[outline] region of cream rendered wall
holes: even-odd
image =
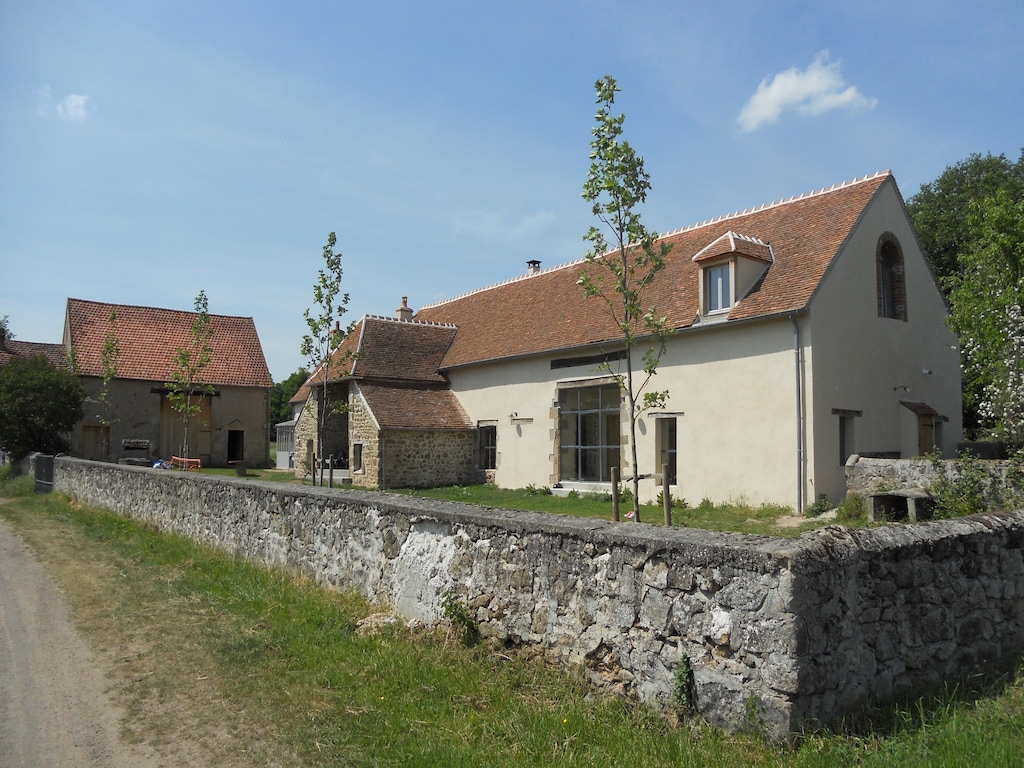
[[[845,475],[839,463],[839,425],[833,408],[863,412],[855,421],[854,450],[871,453],[899,453],[903,458],[917,453],[916,419],[900,400],[924,401],[949,419],[942,427],[943,454],[951,456],[962,437],[960,372],[958,342],[946,324],[946,306],[928,266],[893,182],[882,185],[812,299],[806,341],[811,345],[807,358],[808,380],[812,383],[807,406],[814,427],[810,434],[809,473],[813,498],[824,493],[835,503],[845,493]],[[903,254],[907,300],[907,321],[878,317],[875,257],[879,237],[889,231],[898,239]]]
[[[792,327],[785,318],[727,327],[717,325],[676,334],[654,380],[654,389],[670,391],[665,412],[678,414],[677,468],[679,484],[671,490],[694,505],[705,497],[717,502],[743,499],[751,503],[773,502],[792,506],[796,504],[796,415],[795,374]],[[473,421],[498,421],[496,485],[507,488],[549,485],[553,480],[557,410],[552,408],[560,383],[601,379],[606,373],[587,365],[551,370],[551,358],[597,353],[603,350],[591,349],[501,363],[448,372],[452,388]],[[656,442],[656,413],[643,415],[637,423],[639,472],[649,474],[659,470],[659,447]],[[623,476],[630,475],[627,437],[629,428],[625,405],[621,422]],[[660,491],[660,482],[650,479],[641,482],[641,499],[653,500]],[[636,369],[644,349],[635,352]]]

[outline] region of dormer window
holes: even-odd
[[[694,256],[692,260],[699,265],[701,284],[701,314],[705,316],[728,313],[760,280],[775,259],[770,245],[756,238],[743,235],[730,231],[719,237]]]
[[[732,265],[728,262],[723,264],[707,267],[702,270],[704,275],[704,306],[706,314],[728,311],[731,307],[731,283]]]

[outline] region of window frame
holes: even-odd
[[[496,470],[497,446],[497,423],[480,423],[478,426],[478,468],[484,470]]]
[[[577,383],[572,386],[558,386],[559,421],[559,481],[578,483],[607,483],[611,481],[610,470],[612,466],[621,467],[621,449],[622,391],[618,382],[601,381],[589,384]]]
[[[734,288],[733,283],[734,268],[732,260],[707,265],[702,267],[702,291],[704,311],[705,315],[721,314],[732,309]]]

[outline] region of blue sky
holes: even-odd
[[[184,309],[205,289],[212,313],[253,316],[275,381],[304,364],[299,348],[327,233],[336,231],[352,321],[366,313],[391,315],[405,294],[414,308],[521,275],[528,259],[541,259],[545,268],[581,258],[591,215],[580,194],[587,168],[595,79],[611,73],[623,88],[616,105],[626,116],[626,138],[644,158],[653,185],[644,214],[645,224],[660,232],[892,168],[905,198],[973,151],[1018,157],[1024,140],[1024,10],[1018,0],[961,2],[675,2],[600,0],[525,2],[292,2],[5,0],[0,9],[0,309],[19,340],[60,342],[66,297]]]

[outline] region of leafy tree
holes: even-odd
[[[29,356],[14,356],[0,368],[0,443],[11,456],[17,462],[34,450],[51,455],[69,450],[67,435],[81,417],[84,394],[81,382],[71,371],[56,367],[41,355]]]
[[[100,353],[100,362],[102,370],[102,383],[99,395],[95,398],[87,398],[88,402],[97,406],[96,420],[103,425],[108,426],[117,420],[111,416],[110,385],[117,375],[117,370],[120,358],[120,349],[116,331],[116,312],[112,310],[109,317],[110,329],[105,337]]]
[[[213,349],[211,343],[214,331],[208,309],[208,302],[205,292],[201,290],[194,301],[195,316],[190,329],[191,346],[177,348],[174,357],[174,368],[171,381],[165,384],[169,391],[168,397],[172,408],[181,414],[183,429],[182,453],[184,458],[190,458],[189,428],[192,418],[202,412],[203,398],[213,394],[213,387],[203,379],[203,373],[211,361]]]
[[[291,399],[309,377],[309,372],[305,367],[301,367],[283,381],[274,383],[271,392],[271,416],[273,424],[288,421],[292,418]]]
[[[1024,446],[1024,290],[1024,197],[1000,189],[995,195],[973,205],[967,221],[974,242],[959,258],[960,270],[946,280],[951,306],[950,323],[961,338],[963,357],[965,409],[977,415],[977,426],[1017,447]]]
[[[597,110],[591,141],[590,164],[582,195],[603,227],[591,226],[584,238],[590,245],[579,284],[588,298],[597,297],[603,299],[620,333],[625,352],[625,373],[615,370],[607,363],[602,366],[618,380],[626,395],[629,410],[633,516],[639,522],[639,474],[636,443],[636,422],[644,410],[664,405],[668,392],[645,391],[655,373],[666,348],[667,328],[666,318],[657,316],[655,308],[647,305],[645,297],[657,274],[663,269],[670,245],[657,242],[658,234],[644,226],[637,208],[644,203],[651,184],[642,159],[622,137],[625,115],[612,116],[612,107],[619,88],[612,76],[606,76],[595,83]],[[642,344],[649,344],[643,356],[642,378],[634,374],[633,349]],[[606,240],[605,231],[610,232],[611,244]]]
[[[317,441],[318,449],[322,454],[325,449],[324,428],[326,420],[332,415],[346,411],[347,403],[331,403],[329,385],[332,369],[345,362],[332,360],[332,354],[344,337],[339,323],[347,310],[349,293],[340,294],[343,273],[340,253],[335,253],[336,237],[334,232],[330,232],[322,253],[324,265],[318,272],[318,278],[313,287],[313,298],[317,309],[315,315],[308,307],[303,314],[310,332],[303,337],[300,353],[307,358],[317,383],[318,404],[316,409]]]
[[[1020,199],[1024,191],[1024,149],[1020,159],[1014,164],[1002,154],[997,156],[974,154],[949,167],[935,180],[921,186],[920,190],[906,202],[924,249],[941,282],[958,273],[960,256],[970,250],[978,237],[969,220],[971,206],[1004,190],[1014,199]]]

